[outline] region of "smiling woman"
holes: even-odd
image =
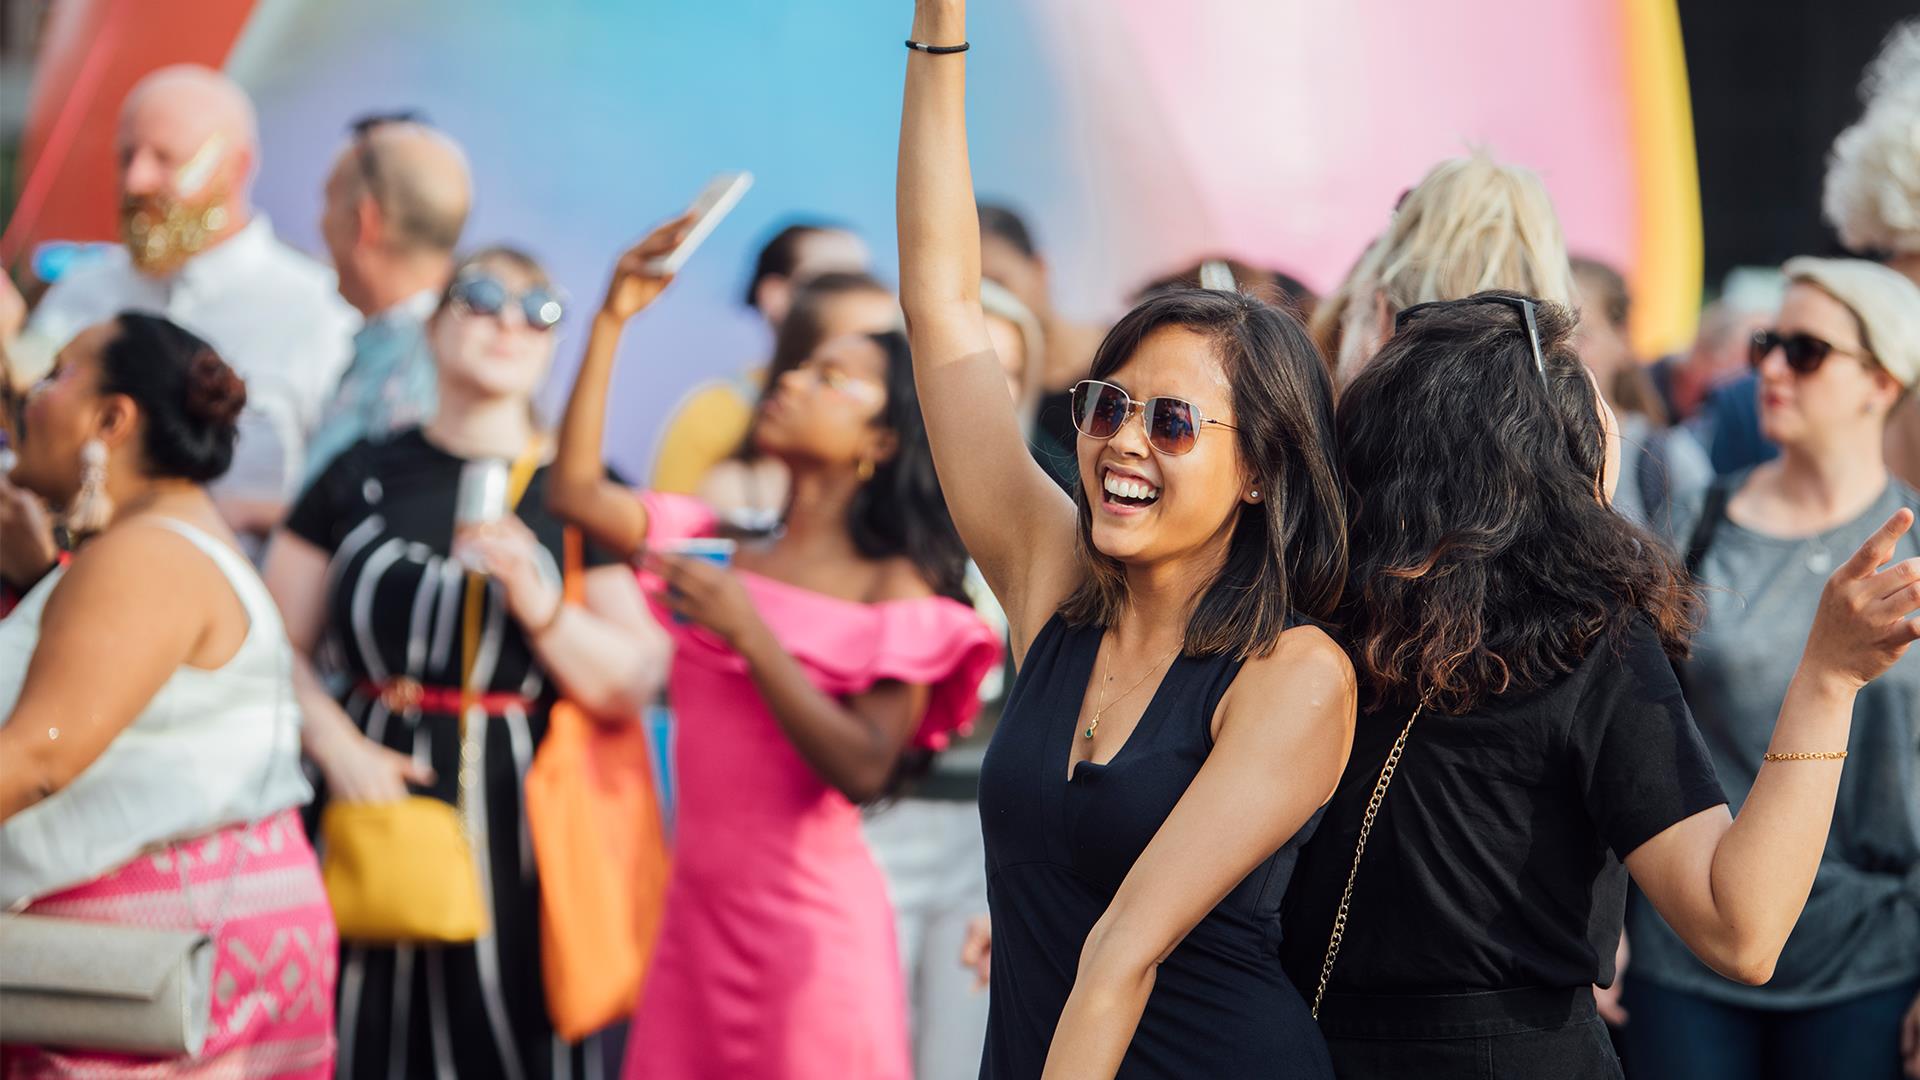
[[[1333,463],[1331,386],[1315,349],[1293,317],[1237,292],[1182,290],[1147,299],[1111,330],[1074,397],[1079,493],[1066,499],[1028,454],[981,306],[979,231],[966,158],[964,56],[920,50],[909,55],[897,183],[902,286],[927,433],[961,535],[1007,613],[1020,672],[982,767],[980,794],[993,926],[990,1014],[982,1077],[1331,1077],[1325,1046],[1277,961],[1278,907],[1295,861],[1340,773],[1353,732],[1354,672],[1338,645],[1307,619],[1328,614],[1340,596],[1347,560],[1340,485]],[[946,47],[966,40],[963,2],[922,0],[911,41]]]
[[[1095,355],[1090,379],[1076,386],[1073,398],[1081,467],[1080,529],[1087,574],[1060,610],[1075,625],[1112,624],[1128,599],[1124,561],[1196,548],[1225,526],[1225,558],[1204,585],[1187,625],[1183,650],[1195,654],[1257,655],[1277,637],[1292,610],[1325,618],[1340,595],[1346,555],[1339,486],[1324,435],[1332,429],[1331,403],[1322,371],[1296,361],[1318,358],[1299,321],[1250,296],[1194,289],[1158,294],[1139,304],[1113,328]],[[1199,512],[1200,503],[1246,493],[1229,519]],[[1098,503],[1083,493],[1101,492]]]

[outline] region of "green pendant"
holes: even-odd
[[[1085,730],[1083,734],[1086,739],[1091,740],[1095,734],[1095,725],[1089,725]]]

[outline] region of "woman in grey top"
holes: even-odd
[[[1901,504],[1920,509],[1920,496],[1889,476],[1881,454],[1887,418],[1920,381],[1920,287],[1890,269],[1860,260],[1800,259],[1785,264],[1790,284],[1775,328],[1756,333],[1752,348],[1763,433],[1783,450],[1778,459],[1716,485],[1680,536],[1687,541],[1688,564],[1707,588],[1708,617],[1680,674],[1725,790],[1736,810],[1751,787],[1828,574]],[[1823,864],[1805,909],[1768,984],[1750,987],[1725,980],[1696,960],[1647,903],[1635,900],[1628,923],[1632,955],[1626,978],[1627,1053],[1635,1078],[1696,1080],[1842,1077],[1859,1080],[1920,1076],[1920,652],[1914,652],[1858,695],[1847,761]],[[1920,543],[1909,536],[1896,557],[1920,554]]]

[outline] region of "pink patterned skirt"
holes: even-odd
[[[335,1053],[333,1013],[337,970],[336,931],[316,859],[296,812],[288,809],[254,826],[232,826],[138,858],[93,881],[34,901],[28,913],[153,928],[192,929],[218,918],[223,904],[225,919],[216,936],[211,1013],[206,1044],[197,1059],[163,1059],[23,1046],[4,1048],[5,1079],[186,1077],[249,1080],[330,1077]],[[190,905],[176,860],[183,861],[192,889]],[[249,851],[236,877],[230,873],[243,846]]]

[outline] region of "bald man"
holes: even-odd
[[[159,69],[142,80],[123,102],[116,138],[123,249],[61,277],[42,299],[10,351],[19,378],[38,379],[56,351],[81,330],[126,309],[162,314],[208,340],[247,382],[248,396],[232,470],[212,489],[229,521],[244,538],[258,539],[275,525],[303,476],[307,442],[346,365],[357,316],[340,300],[330,271],[277,241],[269,221],[251,205],[251,184],[260,159],[255,110],[243,90],[218,71],[192,64]]]
[[[339,153],[325,186],[320,229],[335,265],[340,295],[363,314],[366,323],[354,339],[353,360],[309,445],[306,472],[309,483],[344,449],[366,438],[381,438],[424,421],[432,414],[436,394],[435,373],[425,338],[425,323],[446,286],[471,201],[471,181],[465,155],[450,138],[417,120],[375,118],[358,121],[348,143]]]

